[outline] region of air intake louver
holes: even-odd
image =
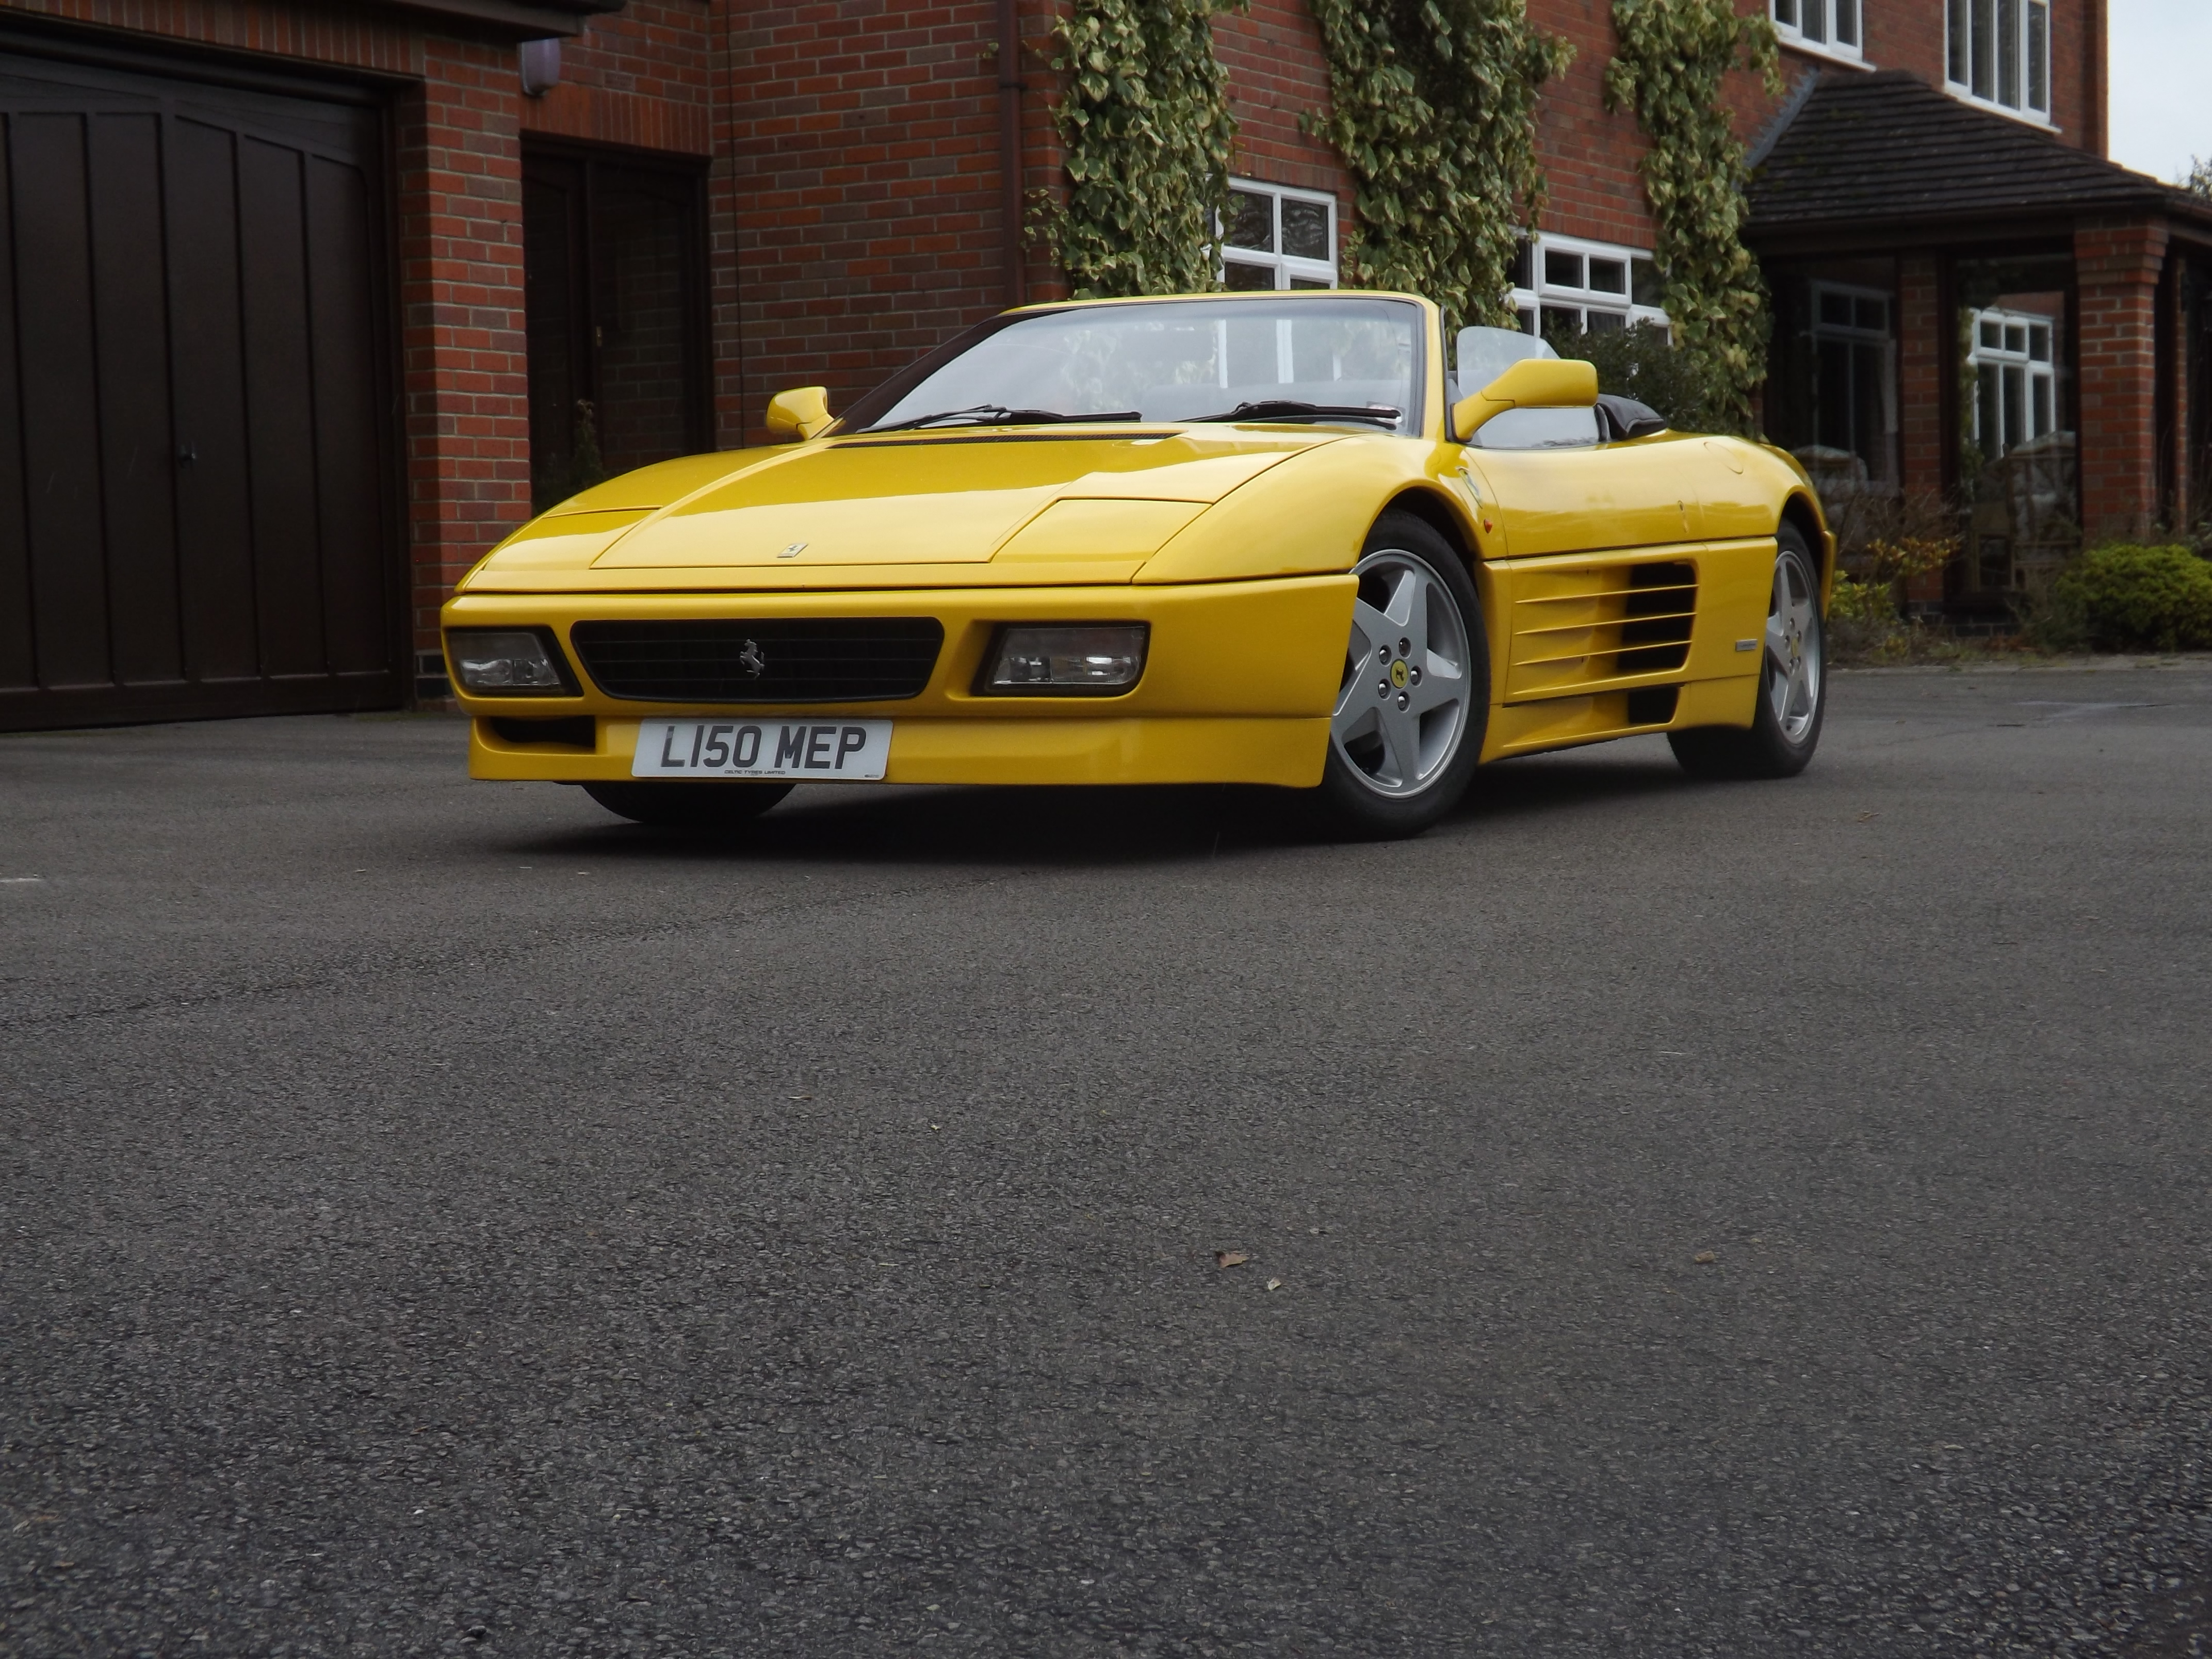
[[[570,638],[586,673],[603,691],[617,698],[670,702],[800,704],[907,699],[926,688],[942,647],[945,631],[937,619],[911,617],[579,623]]]
[[[1572,695],[1621,680],[1680,671],[1686,665],[1697,600],[1697,568],[1688,562],[1666,562],[1529,572],[1516,580],[1507,696],[1516,700]]]

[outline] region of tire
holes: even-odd
[[[1748,728],[1699,727],[1670,732],[1668,739],[1679,763],[1692,775],[1711,778],[1772,779],[1793,776],[1805,769],[1817,747],[1825,716],[1826,667],[1818,566],[1802,534],[1786,522],[1778,531],[1778,553],[1763,643],[1761,670],[1753,722]]]
[[[617,815],[656,829],[727,830],[757,818],[788,794],[794,786],[791,783],[673,781],[670,782],[586,782],[582,787],[593,801]]]
[[[1441,819],[1462,797],[1480,759],[1492,697],[1489,659],[1480,600],[1465,558],[1438,531],[1413,514],[1393,510],[1378,519],[1353,569],[1359,585],[1322,782],[1312,794],[1325,829],[1345,839],[1380,839],[1415,836]]]

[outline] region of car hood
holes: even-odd
[[[1343,439],[1343,433],[1212,428],[1035,434],[906,434],[825,440],[774,453],[695,457],[646,469],[592,489],[535,520],[500,547],[468,580],[471,590],[585,586],[697,585],[710,572],[742,572],[741,586],[847,586],[858,580],[918,580],[957,567],[993,566],[952,580],[1121,580],[1206,507],[1291,456]]]

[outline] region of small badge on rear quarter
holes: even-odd
[[[777,557],[781,559],[787,559],[795,557],[803,551],[809,544],[802,541],[793,543],[778,553]]]

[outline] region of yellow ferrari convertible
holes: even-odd
[[[449,669],[471,726],[473,776],[579,783],[611,811],[649,824],[718,824],[758,814],[801,781],[1023,784],[1240,782],[1302,791],[1346,835],[1413,834],[1449,810],[1483,762],[1636,733],[1663,732],[1692,772],[1778,778],[1805,766],[1824,716],[1822,616],[1833,550],[1813,487],[1790,456],[1744,441],[1675,433],[1642,404],[1599,393],[1595,370],[1513,331],[1469,328],[1448,343],[1438,308],[1416,296],[1316,290],[1041,305],[994,317],[832,417],[819,388],[782,393],[769,410],[782,446],[667,461],[597,485],[526,525],[470,572],[442,613]]]

